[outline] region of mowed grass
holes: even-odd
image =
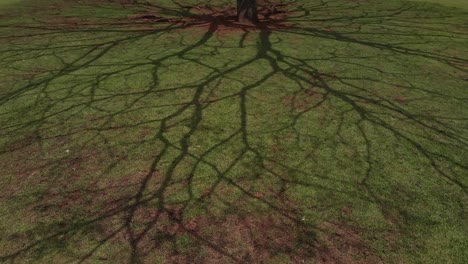
[[[462,0],[415,0],[413,1],[427,2],[431,3],[435,3],[446,6],[455,7],[461,8],[468,9],[468,4],[466,1]]]
[[[101,263],[261,263],[464,263],[468,258],[468,223],[466,217],[468,173],[468,42],[467,11],[425,3],[401,1],[302,1],[281,8],[290,12],[285,19],[259,28],[245,27],[208,16],[192,17],[200,13],[169,1],[149,1],[153,4],[99,1],[24,1],[21,5],[0,13],[0,260],[7,262],[69,263],[74,262]],[[135,14],[145,10],[158,17],[184,19],[184,23],[135,19]],[[233,2],[209,1],[212,6],[224,9]],[[207,4],[193,0],[185,5]]]

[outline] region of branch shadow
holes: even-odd
[[[20,32],[0,38],[6,45],[0,56],[0,64],[11,77],[0,77],[1,166],[5,168],[5,191],[0,200],[15,207],[2,215],[7,219],[27,218],[27,230],[9,232],[2,227],[7,251],[2,251],[1,261],[20,262],[26,259],[57,259],[64,262],[121,261],[135,263],[162,259],[169,263],[223,263],[283,261],[299,262],[310,261],[348,263],[356,258],[374,262],[383,261],[364,237],[370,232],[387,235],[388,230],[367,229],[349,224],[356,222],[349,208],[361,203],[377,207],[391,232],[409,236],[410,221],[428,215],[412,213],[405,197],[417,196],[419,191],[408,188],[413,184],[424,191],[428,183],[421,180],[426,175],[459,195],[461,207],[466,196],[466,155],[468,147],[466,108],[467,99],[452,91],[440,91],[424,85],[422,70],[400,72],[379,62],[398,65],[397,60],[436,64],[441,69],[455,72],[454,91],[463,85],[462,75],[467,73],[468,58],[435,50],[440,40],[467,41],[463,32],[449,31],[411,21],[419,6],[406,3],[391,9],[365,13],[359,3],[338,1],[288,5],[290,13],[279,12],[264,18],[259,26],[242,25],[216,7],[206,14],[197,13],[200,6],[184,6],[176,2],[164,7],[148,2],[135,4],[157,13],[158,21],[93,23],[87,22],[69,27],[38,20],[37,24],[9,26]],[[323,49],[305,54],[286,47],[315,41]],[[459,117],[449,108],[439,107],[440,111],[428,111],[427,102],[448,102],[461,108]],[[397,166],[387,156],[397,159],[412,174],[407,183],[401,183]],[[421,31],[416,35],[405,33],[407,29]],[[369,54],[352,53],[353,48]],[[405,158],[416,164],[407,166]]]

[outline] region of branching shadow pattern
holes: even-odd
[[[136,4],[165,19],[138,23],[131,21],[96,22],[59,17],[2,27],[0,64],[3,69],[0,79],[0,130],[2,178],[2,218],[6,219],[0,230],[5,235],[0,241],[5,247],[0,260],[16,262],[29,258],[67,262],[121,261],[135,263],[156,260],[178,263],[298,262],[312,260],[349,263],[357,258],[369,262],[382,262],[377,246],[399,247],[398,237],[421,233],[419,229],[460,220],[434,215],[434,204],[451,208],[462,215],[466,204],[468,134],[466,89],[468,29],[422,4],[339,1],[296,2],[287,15],[256,27],[241,25],[218,16],[200,15],[179,4],[156,6],[150,2]],[[441,200],[430,203],[424,200],[430,194]],[[88,1],[90,6],[105,8],[99,1]],[[454,205],[443,204],[444,199],[460,201]],[[27,226],[10,228],[5,224]]]

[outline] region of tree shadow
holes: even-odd
[[[262,24],[255,26],[238,24],[225,7],[183,6],[179,3],[157,6],[149,2],[137,3],[147,11],[119,21],[93,23],[86,21],[59,24],[43,21],[30,25],[7,26],[19,32],[0,38],[6,45],[0,57],[0,64],[10,76],[2,76],[0,103],[1,113],[1,164],[7,179],[2,183],[7,189],[0,199],[6,206],[4,219],[26,218],[27,227],[10,232],[3,227],[5,249],[0,260],[18,262],[29,259],[81,262],[106,261],[141,262],[159,260],[172,263],[287,262],[319,261],[348,263],[358,259],[369,262],[381,262],[382,258],[368,241],[368,234],[410,236],[411,221],[431,221],[427,211],[411,211],[422,203],[415,198],[435,183],[457,194],[461,209],[466,195],[467,152],[466,99],[459,97],[468,58],[438,49],[441,41],[467,42],[462,31],[451,31],[413,21],[416,13],[426,20],[417,5],[402,4],[386,10],[362,8],[360,2],[322,1],[278,7],[291,9],[288,14],[274,7],[262,10]],[[441,80],[424,74],[427,69],[410,71],[411,66],[425,64],[436,65],[426,71],[437,69],[454,72],[453,91],[444,91],[425,86],[425,78]],[[358,226],[359,216],[353,216],[352,209],[365,211],[375,208],[386,228]],[[318,43],[310,54],[289,45],[308,45]],[[429,109],[427,101],[441,104],[436,110]],[[462,109],[458,112],[442,104],[453,104]],[[409,179],[400,177],[406,170]],[[414,63],[401,66],[400,61]]]

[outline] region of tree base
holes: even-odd
[[[237,0],[237,21],[240,23],[245,24],[249,24],[253,25],[258,24],[259,20],[258,18],[258,14],[256,0]]]

